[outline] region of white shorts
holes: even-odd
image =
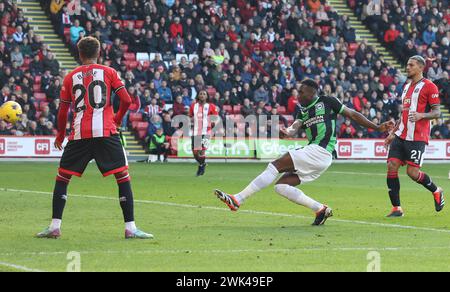
[[[308,183],[313,181],[319,178],[329,167],[332,163],[332,155],[325,149],[319,146],[320,145],[311,144],[300,149],[288,151],[291,157],[295,168],[295,172],[299,177],[302,184]]]

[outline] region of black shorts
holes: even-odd
[[[80,177],[85,170],[89,162],[93,159],[95,159],[98,168],[105,177],[128,169],[128,164],[125,152],[118,135],[114,135],[110,137],[106,137],[87,139],[69,141],[64,150],[60,163],[59,171]]]
[[[192,139],[192,150],[197,151],[204,151],[208,150],[210,143],[210,137],[207,135],[204,135],[200,136],[193,136]]]
[[[388,161],[400,161],[404,165],[406,164],[420,168],[422,167],[424,155],[426,147],[426,143],[419,141],[407,141],[396,137],[392,143],[389,150]]]

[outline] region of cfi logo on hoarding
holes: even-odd
[[[48,139],[36,139],[35,142],[35,154],[38,155],[46,155],[50,154],[50,140]]]
[[[386,157],[388,153],[384,145],[384,142],[376,142],[375,145],[375,156],[378,157]]]
[[[339,142],[338,151],[338,155],[341,157],[350,157],[352,154],[352,143],[350,142]]]

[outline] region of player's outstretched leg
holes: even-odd
[[[316,215],[316,219],[312,225],[316,226],[323,225],[327,219],[333,216],[332,209],[327,206],[320,203],[314,200],[303,193],[300,189],[296,188],[301,183],[300,179],[298,175],[294,173],[287,173],[275,184],[275,191],[282,196],[295,203],[306,207],[312,210]]]
[[[425,173],[421,172],[419,168],[411,165],[408,165],[407,173],[410,178],[418,183],[422,185],[433,194],[435,205],[435,210],[438,212],[442,211],[445,205],[444,192],[442,188],[436,186],[430,177]]]
[[[389,217],[403,217],[404,215],[403,211],[401,207],[400,196],[400,182],[398,174],[398,171],[401,165],[401,161],[392,159],[388,161],[387,184],[389,192],[389,196],[393,207],[391,213],[386,216]]]
[[[294,172],[294,166],[290,154],[286,154],[281,158],[269,164],[265,171],[262,173],[254,180],[241,192],[236,195],[231,195],[219,190],[215,190],[215,195],[223,202],[233,211],[237,211],[240,206],[251,196],[256,193],[266,188],[276,181],[280,173],[290,172]]]
[[[131,179],[129,174],[127,170],[120,172],[115,174],[119,190],[119,199],[123,214],[125,223],[125,238],[128,239],[132,238],[143,239],[153,239],[153,235],[144,232],[140,230],[136,227],[134,216],[134,202],[133,195],[131,187]]]
[[[53,194],[53,208],[52,221],[49,227],[44,230],[36,235],[39,238],[59,238],[61,235],[61,226],[63,213],[67,199],[67,189],[71,179],[72,175],[59,171],[57,176]]]

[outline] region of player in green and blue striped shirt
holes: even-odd
[[[373,129],[380,132],[385,132],[390,130],[394,127],[394,123],[390,121],[379,125],[374,124],[361,114],[344,106],[336,97],[318,96],[319,86],[312,80],[304,80],[301,85],[298,99],[301,106],[301,110],[296,120],[290,128],[281,131],[282,136],[291,137],[295,135],[300,128],[305,129],[309,143],[306,147],[290,151],[279,159],[269,164],[268,168],[244,190],[235,196],[216,190],[215,194],[233,211],[237,211],[244,201],[252,195],[269,186],[282,174],[275,187],[276,192],[295,203],[312,209],[317,215],[313,225],[322,225],[332,214],[332,209],[314,200],[306,195],[295,186],[316,180],[328,169],[332,162],[332,155],[337,141],[336,134],[336,122],[338,114],[344,115],[364,127]]]

